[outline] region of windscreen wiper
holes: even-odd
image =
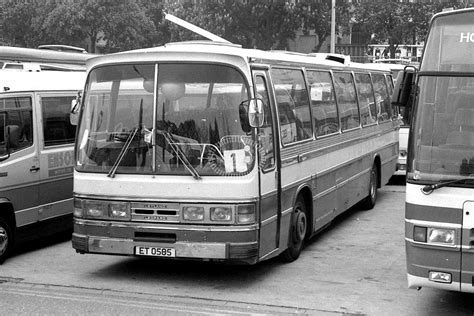
[[[177,157],[185,167],[192,175],[195,179],[201,179],[201,177],[199,174],[189,161],[184,153],[179,146],[174,143],[172,137],[169,132],[166,131],[162,131],[163,136],[167,143],[171,148]]]
[[[124,145],[121,150],[117,158],[109,172],[107,176],[113,178],[115,177],[116,170],[123,159],[137,133],[139,132],[140,128],[136,128],[131,131],[130,131],[129,135],[126,140]]]
[[[427,195],[431,194],[434,190],[453,184],[464,182],[470,180],[474,180],[474,176],[469,177],[453,180],[441,181],[437,183],[424,186],[421,190],[423,194]]]

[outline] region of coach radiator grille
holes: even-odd
[[[178,223],[180,218],[179,205],[178,203],[142,203],[136,202],[131,204],[131,215],[132,221],[149,222],[167,222]]]

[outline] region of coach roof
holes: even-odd
[[[252,60],[257,62],[273,60],[283,62],[295,63],[320,64],[336,66],[341,66],[341,63],[328,60],[323,56],[311,55],[285,51],[266,51],[255,49],[246,49],[238,45],[228,43],[208,41],[192,41],[188,42],[183,42],[169,43],[159,47],[141,49],[116,53],[92,58],[87,61],[87,66],[89,69],[100,64],[136,62],[151,62],[161,60],[191,61],[200,60],[219,61],[223,62],[233,60]]]

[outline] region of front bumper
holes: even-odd
[[[78,253],[88,253],[122,255],[135,256],[135,247],[151,247],[172,248],[175,252],[175,259],[192,259],[230,261],[252,264],[258,262],[258,231],[256,225],[246,226],[198,227],[200,226],[145,224],[122,222],[107,222],[90,220],[74,219],[74,232],[72,238],[72,246]]]

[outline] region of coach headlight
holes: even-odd
[[[210,217],[211,221],[228,222],[232,221],[232,208],[227,206],[220,206],[218,207],[211,207],[210,210]]]
[[[455,230],[451,229],[435,228],[428,228],[427,235],[427,242],[429,243],[454,245],[455,241]]]
[[[186,221],[203,221],[204,219],[204,209],[203,207],[195,206],[185,206],[182,208],[183,218]]]
[[[102,217],[107,216],[108,212],[107,213],[108,210],[107,203],[98,201],[86,201],[88,200],[84,201],[84,215],[87,219],[87,217],[92,218],[98,218]]]
[[[130,210],[129,203],[119,202],[113,202],[108,205],[109,212],[109,216],[115,219],[122,220],[126,220],[130,219]]]

